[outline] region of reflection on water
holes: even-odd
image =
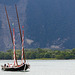
[[[75,60],[29,60],[27,61],[30,65],[30,69],[26,71],[21,71],[13,72],[7,71],[9,72],[5,71],[2,71],[0,66],[0,75],[14,75],[12,74],[17,75],[75,75]],[[5,63],[13,63],[13,61],[11,60],[0,60],[0,65],[1,65]],[[18,61],[19,63],[21,62],[19,61]]]

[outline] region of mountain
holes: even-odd
[[[75,3],[74,5],[75,1],[73,0],[40,0],[42,1],[38,0],[10,0],[4,1],[6,0],[0,0],[0,50],[5,50],[10,49],[12,48],[12,44],[10,34],[8,25],[6,16],[5,12],[4,5],[6,5],[11,25],[11,28],[13,28],[12,25],[13,22],[15,24],[16,40],[16,48],[21,48],[21,43],[19,33],[17,19],[16,15],[15,6],[13,5],[17,4],[18,11],[21,27],[22,30],[22,25],[24,25],[25,37],[25,48],[39,48],[37,47],[43,48],[60,49],[70,49],[75,48],[75,20],[74,22],[75,18]]]

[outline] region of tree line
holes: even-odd
[[[45,58],[52,59],[75,59],[75,48],[71,50],[72,49],[60,50],[56,50],[46,49],[39,48],[35,49],[25,49],[25,58],[28,59],[41,59]],[[13,50],[11,49],[9,50],[5,51],[7,52],[0,51],[0,59],[4,59],[2,60],[9,59],[13,59]],[[18,60],[22,59],[21,58],[21,53],[22,55],[21,50],[16,50],[16,55]]]

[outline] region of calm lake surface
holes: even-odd
[[[0,75],[75,75],[75,60],[27,60],[27,62],[31,65],[30,70],[25,71],[27,72],[22,71],[16,72],[12,72],[2,71],[0,66]],[[13,63],[13,61],[11,60],[0,60],[0,65],[1,65],[5,63]],[[20,59],[18,62],[20,63]]]

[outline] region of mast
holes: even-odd
[[[14,66],[17,65],[16,63],[16,59],[15,56],[16,58],[15,51],[15,31],[13,27],[13,49],[14,53],[13,51],[14,55]]]
[[[15,56],[14,54],[15,58],[16,61],[15,61],[18,66],[17,59],[15,49],[15,44],[13,42],[16,42],[12,40],[14,40],[13,36],[14,35],[15,33],[13,28],[13,35],[12,34],[11,28],[8,15],[6,8],[6,7],[5,5],[5,10],[7,18],[10,31],[11,37],[14,49]]]
[[[23,29],[22,32],[22,63],[23,65],[23,60],[24,48],[24,31]],[[22,26],[22,29],[25,27],[23,26]],[[25,61],[24,62],[25,64]]]
[[[24,46],[23,48],[24,42],[23,44],[24,39],[22,41],[22,37],[23,39],[24,37],[24,30],[23,30],[21,35],[21,31],[19,19],[17,8],[17,5],[15,4],[16,11],[18,23],[20,33],[21,43],[23,43],[22,46],[22,63],[23,61],[23,55],[24,57],[24,64],[26,62],[25,57]],[[21,27],[24,28],[24,27],[25,26]]]
[[[14,66],[17,66],[18,65],[17,60],[15,47],[15,33],[14,24],[12,24],[13,26],[13,47],[14,59]]]

